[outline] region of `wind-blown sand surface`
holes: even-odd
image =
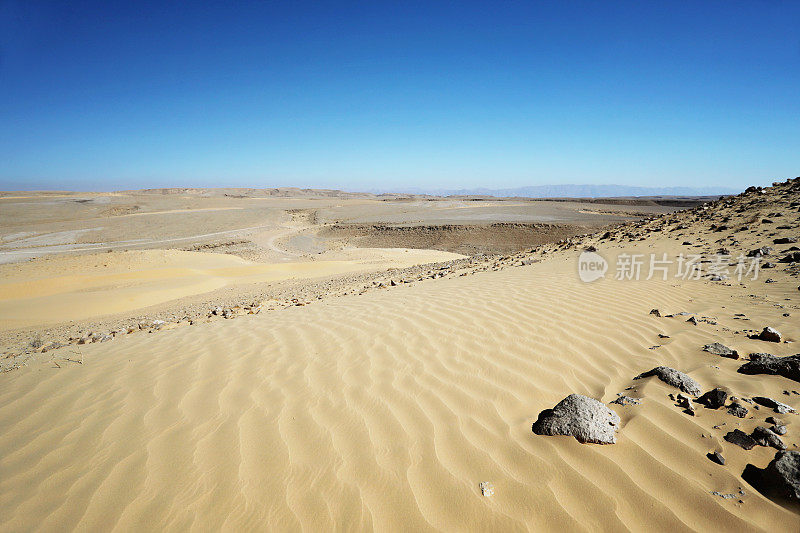
[[[682,412],[667,395],[679,391],[654,379],[633,381],[633,377],[660,364],[690,373],[705,390],[722,385],[738,396],[767,395],[800,409],[800,395],[782,394],[800,385],[780,376],[747,376],[736,372],[742,362],[702,352],[701,346],[717,340],[744,353],[768,351],[781,356],[797,352],[792,344],[775,344],[747,338],[740,329],[774,326],[789,340],[800,338],[797,310],[797,279],[773,270],[777,283],[765,285],[763,278],[741,284],[682,279],[580,282],[577,275],[578,248],[535,255],[541,262],[495,272],[426,281],[271,312],[81,346],[82,362],[34,365],[3,375],[0,390],[0,530],[43,530],[384,530],[661,530],[798,531],[798,515],[763,497],[740,478],[746,463],[765,467],[776,450],[759,446],[748,452],[721,439],[734,427],[749,432],[772,412],[762,407],[743,420],[700,406],[694,418]],[[623,418],[616,445],[581,445],[574,438],[533,435],[531,425],[538,413],[574,392],[609,402],[622,392],[643,399],[640,406],[611,406]],[[659,232],[642,241],[596,244],[612,265],[618,253],[680,252],[682,238]],[[785,414],[789,433],[782,438],[791,451],[800,441],[796,415]],[[684,316],[656,317],[648,313],[654,307],[665,313],[685,312],[714,319],[692,326]],[[709,451],[722,451],[728,461],[722,467],[705,458]],[[494,496],[481,496],[480,481],[494,484]],[[733,500],[711,495],[711,491],[737,494]]]
[[[416,264],[457,259],[460,255],[436,250],[373,249],[360,251],[356,258],[309,262],[257,263],[231,255],[171,250],[155,250],[128,252],[107,257],[72,259],[82,266],[57,273],[41,267],[39,279],[30,268],[0,282],[0,330],[48,324],[127,312],[236,284],[272,282],[291,279],[307,279],[370,270],[407,267]],[[63,268],[70,258],[57,262],[56,268]]]

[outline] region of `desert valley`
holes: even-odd
[[[298,189],[173,189],[91,193],[0,193],[0,462],[0,528],[4,531],[81,529],[328,530],[624,530],[730,530],[797,531],[799,526],[800,358],[795,342],[800,338],[800,177],[723,198],[549,199],[364,194]]]

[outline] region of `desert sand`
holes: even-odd
[[[789,431],[781,437],[790,451],[800,443],[798,418],[747,402],[745,419],[697,405],[692,417],[669,397],[681,392],[655,378],[632,378],[662,364],[689,374],[706,391],[719,386],[740,399],[763,395],[800,409],[800,383],[782,376],[737,373],[751,352],[793,355],[800,335],[797,267],[779,261],[793,246],[772,244],[777,237],[798,237],[798,180],[682,212],[649,213],[653,218],[597,232],[512,253],[464,259],[453,250],[373,252],[382,283],[360,278],[346,282],[359,286],[297,305],[283,305],[227,320],[215,316],[116,334],[110,342],[69,343],[26,360],[26,364],[0,375],[0,530],[244,530],[515,531],[519,530],[798,531],[798,511],[758,492],[741,477],[747,463],[764,468],[777,450],[759,445],[748,451],[723,439],[734,428],[749,433],[769,416],[781,417]],[[6,327],[50,323],[72,312],[75,320],[97,315],[106,301],[112,315],[146,308],[171,290],[170,300],[232,284],[264,282],[292,275],[303,263],[321,277],[364,270],[365,258],[333,259],[351,248],[330,249],[324,262],[302,257],[277,264],[224,254],[187,250],[120,252],[120,261],[79,276],[74,270],[53,275],[71,260],[83,265],[100,254],[8,264],[0,288],[0,315]],[[775,268],[762,270],[758,279],[713,278],[613,279],[621,254],[700,254],[707,259],[724,246],[732,257],[766,245]],[[535,435],[530,427],[539,414],[574,392],[602,401],[622,418],[615,445],[582,444],[570,436]],[[578,257],[590,245],[610,263],[605,277],[587,284],[578,277]],[[701,349],[714,341],[738,350],[741,359],[719,357]],[[769,325],[788,342],[773,343],[748,337]],[[637,406],[609,404],[621,393],[641,400]],[[399,268],[446,261],[405,276]],[[724,466],[708,460],[710,451],[725,455]],[[483,496],[479,483],[490,482],[494,492]]]

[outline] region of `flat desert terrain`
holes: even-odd
[[[382,196],[331,191],[215,189],[158,190],[109,193],[1,193],[0,198],[0,473],[1,531],[138,530],[621,531],[800,531],[800,479],[790,470],[800,442],[800,366],[798,352],[800,301],[800,178],[706,203],[644,200],[590,201]]]

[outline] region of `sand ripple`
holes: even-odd
[[[699,283],[659,291],[659,282],[579,284],[568,262],[547,264],[432,282],[152,335],[141,334],[84,349],[85,365],[32,368],[3,376],[0,392],[0,527],[3,531],[84,529],[93,530],[358,530],[624,530],[634,525],[668,531],[715,528],[726,530],[796,530],[797,518],[752,492],[743,505],[710,496],[709,490],[732,490],[742,484],[734,474],[748,461],[765,461],[770,452],[725,450],[732,468],[721,469],[704,458],[720,442],[715,437],[699,440],[709,421],[690,419],[672,406],[662,383],[636,382],[645,401],[640,407],[618,408],[624,425],[616,446],[580,445],[572,439],[533,436],[529,426],[537,414],[573,391],[610,401],[640,372],[662,363],[691,372],[707,389],[721,379],[745,392],[750,383],[735,373],[735,364],[696,353],[713,334],[678,320],[650,318],[649,308],[705,312],[691,300],[731,301],[721,288]],[[664,347],[649,351],[661,331],[674,337]],[[482,497],[477,483],[491,480],[495,496]],[[779,394],[780,384],[768,384],[764,393]]]

